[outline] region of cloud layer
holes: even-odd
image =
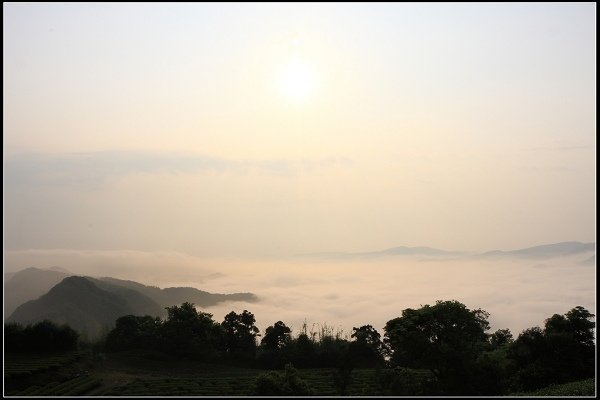
[[[310,261],[277,259],[253,260],[199,258],[179,253],[151,253],[128,251],[38,251],[6,252],[6,265],[17,269],[29,266],[46,267],[58,265],[77,273],[131,279],[161,287],[187,285],[211,292],[226,293],[251,291],[259,296],[259,303],[226,303],[205,309],[219,321],[231,310],[238,312],[247,309],[255,314],[260,330],[280,320],[293,327],[297,334],[305,320],[311,329],[313,324],[325,324],[349,334],[354,326],[370,324],[381,331],[387,321],[400,315],[405,308],[414,308],[440,300],[459,300],[472,309],[481,308],[489,312],[492,331],[509,327],[515,336],[526,328],[543,325],[544,320],[555,313],[561,314],[580,304],[595,314],[595,271],[593,267],[578,264],[582,256],[552,259],[542,263],[524,260],[484,260],[420,261],[416,258],[394,257],[365,261]]]

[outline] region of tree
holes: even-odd
[[[513,342],[513,336],[509,329],[498,329],[497,331],[490,335],[489,340],[490,345],[492,349],[497,349],[503,346],[505,346]]]
[[[285,325],[282,321],[277,321],[275,324],[266,328],[264,337],[262,338],[260,348],[257,354],[257,359],[264,368],[270,369],[283,368],[286,364],[290,362],[292,338],[291,337],[291,329]]]
[[[291,338],[291,329],[285,325],[282,321],[277,321],[274,325],[266,328],[265,334],[261,341],[261,345],[266,349],[275,351],[280,349],[290,342]]]
[[[291,357],[295,365],[296,365],[300,368],[312,367],[317,365],[315,343],[309,337],[306,332],[301,332],[296,339],[292,341],[291,346]]]
[[[192,303],[185,302],[180,306],[174,306],[166,308],[168,315],[161,328],[161,337],[166,349],[180,356],[191,356],[196,358],[207,359],[213,358],[216,354],[218,346],[222,336],[221,326],[212,319],[212,314],[197,311]]]
[[[4,325],[4,350],[7,352],[21,352],[27,349],[27,345],[25,342],[24,333],[24,329],[22,325],[17,323],[9,323]]]
[[[464,395],[469,394],[472,389],[469,379],[478,355],[485,346],[487,339],[485,331],[489,329],[488,313],[480,309],[469,310],[464,304],[454,301],[437,301],[434,306],[426,305],[418,309],[405,309],[400,317],[386,322],[384,340],[389,346],[392,353],[391,358],[392,364],[403,367],[429,369],[438,379],[445,395],[459,394]]]
[[[358,328],[354,327],[350,338],[356,339],[349,344],[349,355],[355,365],[366,368],[374,367],[383,364],[384,360],[384,345],[381,339],[381,335],[370,325],[364,325]]]
[[[160,331],[162,322],[158,317],[126,315],[117,319],[115,326],[108,334],[106,338],[106,345],[108,350],[123,350],[135,348],[144,349],[155,349],[159,346],[160,336]]]
[[[563,315],[555,314],[545,320],[544,329],[537,327],[524,330],[509,348],[508,357],[514,361],[517,370],[515,376],[516,390],[534,390],[555,383],[561,383],[594,376],[595,370],[594,322],[589,321],[595,316],[579,305]]]
[[[377,351],[381,353],[383,348],[383,343],[381,340],[381,335],[374,329],[372,325],[364,325],[358,328],[353,327],[351,338],[355,339],[357,343],[365,344],[371,347]]]
[[[79,333],[77,332],[68,325],[59,325],[49,320],[44,320],[34,324],[23,327],[19,324],[11,323],[4,326],[5,351],[10,352],[52,352],[72,350],[77,347],[79,337]]]
[[[221,325],[224,330],[224,348],[227,353],[254,353],[256,348],[256,337],[259,336],[259,330],[255,325],[255,318],[253,314],[246,310],[245,310],[240,314],[233,312],[233,311],[226,315]]]
[[[582,306],[577,306],[565,314],[567,320],[569,324],[568,329],[578,343],[587,346],[594,346],[594,336],[595,322],[589,321],[595,316],[592,314]]]

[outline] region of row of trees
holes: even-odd
[[[168,314],[166,321],[150,317],[125,316],[117,320],[116,326],[107,336],[106,345],[109,350],[140,348],[165,350],[178,356],[213,361],[224,360],[271,369],[279,369],[290,363],[299,368],[338,368],[337,376],[341,387],[346,383],[353,368],[389,368],[381,378],[390,394],[439,394],[444,395],[463,394],[505,394],[509,391],[535,389],[552,384],[586,378],[594,375],[595,352],[593,315],[583,307],[577,307],[562,315],[556,314],[546,320],[544,328],[536,327],[524,330],[515,341],[509,329],[501,329],[489,335],[489,314],[482,309],[470,310],[459,301],[439,301],[434,305],[426,305],[416,309],[405,309],[400,316],[387,322],[383,337],[370,325],[354,327],[349,341],[325,329],[317,337],[308,333],[305,325],[297,337],[292,337],[291,329],[280,320],[267,328],[261,339],[253,314],[245,310],[239,314],[231,311],[220,324],[215,322],[210,314],[199,311],[190,302],[167,308]],[[428,370],[433,380],[416,379],[411,371]]]
[[[74,329],[67,325],[59,325],[49,320],[45,320],[35,324],[25,326],[15,323],[6,324],[4,328],[4,347],[6,352],[58,352],[72,350],[77,347],[79,335]]]
[[[109,332],[106,338],[106,348],[111,351],[134,349],[161,350],[181,357],[211,361],[225,357],[240,360],[249,360],[254,359],[257,346],[256,342],[259,335],[259,330],[255,325],[255,318],[253,314],[245,310],[239,314],[232,312],[226,315],[222,323],[218,323],[213,320],[211,314],[196,310],[193,304],[185,302],[180,306],[167,307],[167,317],[164,321],[157,317],[128,315],[117,319],[115,328]]]
[[[389,395],[501,395],[517,391],[529,391],[549,385],[593,377],[595,373],[594,315],[582,307],[576,307],[563,315],[555,314],[546,320],[543,328],[537,327],[526,329],[515,339],[507,328],[489,334],[489,314],[482,309],[470,310],[459,301],[439,301],[432,305],[426,305],[416,309],[405,309],[400,316],[387,322],[383,336],[369,324],[353,328],[349,340],[325,326],[319,333],[308,333],[305,324],[298,335],[293,338],[291,329],[281,320],[266,328],[262,338],[250,311],[228,313],[221,323],[214,321],[211,314],[199,311],[190,302],[167,308],[167,319],[130,315],[119,318],[106,337],[104,345],[107,351],[138,349],[160,351],[183,358],[273,369],[280,369],[289,364],[299,368],[336,368],[335,379],[342,395],[348,386],[353,368],[375,368],[383,391]],[[67,348],[77,341],[77,333],[67,327],[59,327],[47,321],[33,326],[5,325],[5,344],[7,349],[29,349]],[[297,387],[296,377],[288,367],[286,375],[264,376],[262,384],[266,389],[285,377],[286,387]]]
[[[528,391],[554,384],[592,377],[595,373],[595,363],[594,322],[590,321],[594,316],[584,308],[579,306],[562,315],[556,314],[546,320],[544,328],[536,327],[525,330],[515,340],[508,329],[501,329],[491,334],[486,333],[489,328],[488,313],[480,309],[470,310],[463,304],[456,301],[438,301],[436,305],[404,310],[402,316],[386,323],[384,341],[390,353],[390,365],[411,368],[424,368],[430,370],[436,378],[438,394],[480,394],[484,395],[505,394],[510,391]]]

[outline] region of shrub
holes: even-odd
[[[314,394],[312,388],[304,381],[299,377],[296,369],[291,364],[287,364],[283,373],[275,371],[260,374],[256,379],[255,383],[254,392],[255,395],[270,396],[306,396]]]

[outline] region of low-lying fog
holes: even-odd
[[[534,326],[543,326],[543,320],[555,313],[563,314],[579,304],[595,314],[595,266],[581,263],[587,256],[542,260],[486,259],[425,260],[417,258],[394,257],[354,260],[281,259],[259,260],[203,259],[177,253],[54,251],[8,252],[4,253],[7,270],[15,270],[33,266],[44,268],[59,266],[78,274],[114,277],[162,287],[189,286],[216,293],[253,292],[261,299],[258,303],[225,303],[202,310],[213,314],[215,320],[220,322],[227,312],[247,309],[253,313],[261,330],[281,319],[297,334],[306,319],[309,328],[325,324],[348,336],[353,327],[371,323],[382,335],[385,322],[400,315],[404,308],[414,308],[440,300],[457,300],[472,308],[482,308],[490,313],[491,332],[501,328],[509,328],[515,337],[524,329]]]

